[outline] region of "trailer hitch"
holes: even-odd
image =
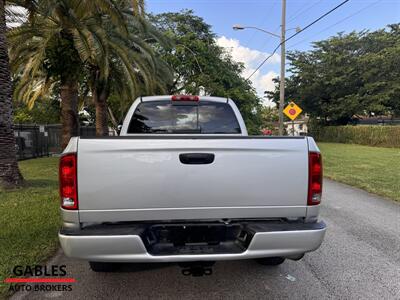
[[[206,275],[211,275],[212,273],[212,266],[216,263],[214,262],[185,262],[179,264],[182,269],[182,271],[181,271],[184,276],[188,276],[199,277]]]

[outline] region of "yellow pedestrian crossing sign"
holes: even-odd
[[[296,119],[302,111],[302,109],[297,105],[293,102],[290,102],[285,108],[283,111],[286,116],[292,120],[292,121]]]

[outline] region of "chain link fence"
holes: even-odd
[[[15,146],[17,151],[17,158],[20,160],[54,155],[62,152],[61,143],[61,125],[59,124],[38,125],[22,124],[14,124],[14,133],[16,140]],[[91,137],[96,135],[96,130],[94,126],[80,126],[80,136]],[[116,135],[115,131],[110,130],[109,135],[113,136]]]

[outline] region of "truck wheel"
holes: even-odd
[[[97,272],[111,272],[115,271],[117,266],[115,263],[99,262],[94,262],[90,261],[89,264],[92,271]]]
[[[262,265],[272,266],[276,266],[282,264],[285,260],[285,258],[281,257],[267,257],[265,258],[260,258],[256,259],[257,262]]]

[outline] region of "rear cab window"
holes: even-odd
[[[241,134],[240,126],[234,112],[228,103],[224,103],[208,101],[190,102],[191,101],[177,103],[170,101],[150,101],[140,103],[137,107],[130,122],[127,133],[130,134],[147,134],[151,133],[160,134]]]

